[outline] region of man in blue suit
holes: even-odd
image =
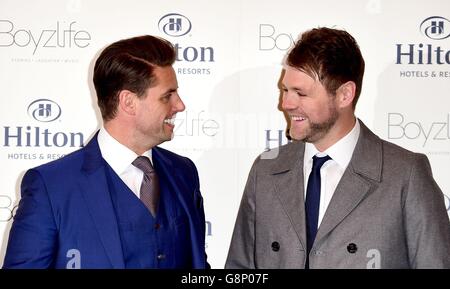
[[[118,41],[105,48],[95,63],[93,79],[103,120],[103,126],[85,147],[63,158],[29,170],[22,179],[22,197],[10,233],[3,268],[208,268],[205,251],[205,221],[202,197],[199,188],[199,180],[196,168],[191,160],[158,147],[161,143],[172,139],[176,112],[184,111],[185,107],[177,91],[178,86],[175,72],[172,66],[176,58],[174,47],[166,40],[151,36],[142,36]],[[150,169],[145,169],[136,163],[137,158],[147,164]],[[147,197],[143,198],[144,191]]]

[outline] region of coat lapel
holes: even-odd
[[[287,152],[278,156],[280,158],[271,169],[271,173],[275,180],[274,185],[277,196],[280,201],[285,212],[288,216],[291,223],[303,247],[306,251],[306,237],[305,222],[304,199],[303,169],[304,143],[300,142],[293,142],[286,147]]]
[[[376,183],[381,181],[382,157],[382,149],[381,140],[375,135],[360,121],[361,128],[360,135],[351,160],[335,191],[321,223],[316,238],[316,244],[322,238],[328,235],[344,218],[350,214],[365,197],[370,192],[374,189]]]
[[[89,143],[85,146],[85,157],[82,170],[85,177],[80,182],[80,186],[91,216],[97,230],[106,253],[111,261],[113,268],[124,268],[124,263],[122,250],[118,227],[114,210],[108,187],[105,171],[105,162],[102,157],[97,140],[98,131]]]
[[[194,183],[195,179],[191,184],[187,179],[181,177],[187,173],[180,171],[179,167],[170,159],[163,149],[157,147],[153,147],[152,152],[153,160],[155,164],[155,168],[161,179],[168,180],[161,185],[161,189],[169,190],[173,190],[174,194],[179,201],[184,210],[189,217],[190,238],[191,238],[190,242],[192,250],[192,268],[197,269],[204,269],[206,262],[204,251],[205,244],[204,239],[205,232],[201,229],[205,227],[204,220],[202,221],[198,214],[201,210],[195,207],[195,199],[197,192],[194,190],[198,190],[198,184]],[[193,171],[188,173],[194,174]],[[162,190],[161,193],[165,193]]]

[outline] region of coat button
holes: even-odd
[[[273,251],[277,252],[277,250],[278,252],[280,248],[280,244],[277,242],[272,242],[271,246]]]
[[[347,250],[350,253],[355,253],[357,250],[358,249],[356,244],[352,243],[350,243],[349,245],[348,243]]]

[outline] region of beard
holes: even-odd
[[[305,132],[303,136],[298,139],[302,141],[312,143],[316,142],[325,136],[335,124],[339,117],[339,114],[336,107],[331,101],[328,107],[329,112],[329,116],[326,120],[319,123],[315,122],[309,121],[309,128]],[[295,138],[291,134],[291,137]]]

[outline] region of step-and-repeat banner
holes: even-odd
[[[285,136],[286,122],[279,108],[279,81],[283,56],[301,32],[314,27],[324,26],[344,29],[356,37],[366,61],[366,70],[361,97],[357,107],[357,116],[381,137],[413,151],[425,153],[430,160],[435,178],[442,189],[449,210],[450,184],[450,0],[413,1],[407,0],[318,0],[314,1],[298,0],[169,1],[55,0],[0,0],[0,11],[0,259],[2,264],[9,231],[20,196],[20,181],[26,169],[57,159],[83,146],[102,123],[92,83],[92,69],[95,58],[103,47],[117,40],[145,34],[158,35],[171,41],[177,49],[176,69],[182,98],[187,109],[177,115],[175,139],[161,146],[191,158],[198,167],[206,214],[206,248],[212,268],[223,268],[240,200],[250,167],[255,157],[264,150],[287,143]]]

